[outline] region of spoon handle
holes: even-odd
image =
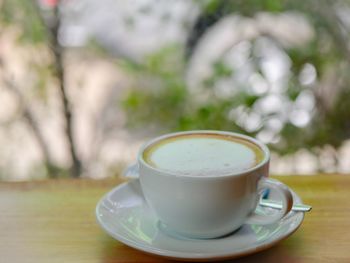
[[[279,209],[282,209],[282,206],[280,202],[266,199],[261,199],[259,203],[262,206]],[[293,204],[292,210],[295,211],[307,212],[311,211],[312,207],[308,205],[302,204],[295,204],[294,206]]]

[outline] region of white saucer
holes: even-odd
[[[145,252],[179,260],[195,260],[206,261],[233,258],[251,254],[268,248],[292,234],[302,223],[304,216],[303,212],[290,212],[284,219],[277,223],[268,226],[252,225],[244,225],[238,230],[232,234],[221,238],[204,240],[196,239],[189,239],[172,234],[161,228],[156,217],[153,212],[146,203],[138,180],[134,180],[129,182],[119,185],[103,197],[97,205],[96,210],[97,221],[106,232],[113,237],[123,243],[129,246]],[[302,203],[300,197],[293,192],[294,202],[298,204]],[[263,213],[271,213],[272,209],[259,207],[259,210]]]

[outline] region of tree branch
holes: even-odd
[[[71,177],[79,177],[81,173],[82,167],[80,159],[78,157],[75,145],[75,142],[73,134],[73,124],[71,108],[68,99],[66,90],[65,79],[65,73],[63,65],[63,49],[59,42],[59,35],[60,21],[59,7],[57,4],[54,9],[54,22],[51,30],[53,38],[51,43],[55,61],[54,63],[56,75],[59,81],[59,86],[64,113],[66,129],[66,134],[69,144],[69,148],[72,160],[72,165],[70,171]]]
[[[72,164],[70,168],[70,173],[71,177],[80,177],[82,169],[82,165],[81,161],[78,156],[77,152],[74,138],[72,113],[70,104],[68,98],[67,94],[67,90],[65,80],[65,72],[63,64],[63,48],[59,42],[59,31],[61,23],[61,18],[59,10],[59,5],[60,1],[59,0],[53,10],[53,14],[51,23],[47,23],[42,15],[41,11],[36,2],[34,1],[34,6],[38,16],[42,22],[46,29],[48,34],[49,40],[49,44],[53,54],[54,58],[54,66],[55,74],[57,78],[60,92],[60,98],[62,103],[63,109],[63,114],[65,121],[65,132],[69,147],[69,150],[72,161]]]
[[[326,0],[324,0],[319,2],[318,7],[325,20],[328,24],[328,29],[331,35],[333,36],[335,45],[337,45],[339,49],[344,55],[348,62],[350,62],[350,51],[348,45],[349,40],[348,37],[343,34],[340,27],[341,23],[341,21],[337,15],[333,5],[332,1]]]
[[[16,97],[20,104],[22,108],[23,113],[23,117],[28,125],[31,129],[34,136],[40,148],[43,155],[45,166],[48,172],[49,176],[53,178],[57,177],[57,170],[55,165],[53,164],[50,152],[48,146],[46,142],[39,126],[29,106],[20,90],[12,80],[3,76],[3,81],[6,88],[12,92]],[[3,65],[0,65],[0,68],[3,69]]]

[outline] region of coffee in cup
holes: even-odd
[[[193,176],[221,176],[225,174],[229,174],[235,172],[240,172],[252,168],[261,162],[264,156],[263,151],[256,145],[245,139],[226,135],[207,133],[202,133],[198,134],[183,134],[167,138],[150,145],[143,151],[143,160],[153,167],[173,174]]]

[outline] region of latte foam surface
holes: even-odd
[[[166,139],[146,149],[143,157],[145,161],[154,167],[174,174],[178,174],[194,176],[219,176],[223,174],[232,173],[243,171],[253,167],[259,163],[262,159],[262,152],[260,148],[254,144],[247,141],[227,136],[209,135],[197,135],[178,136]]]

